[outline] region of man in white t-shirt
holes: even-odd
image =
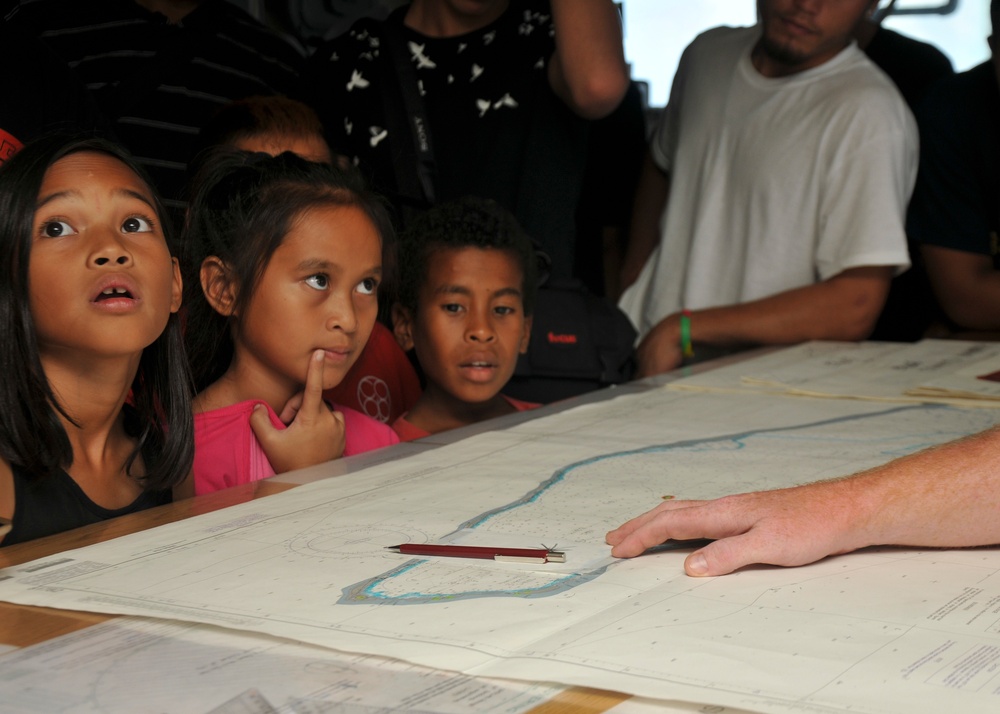
[[[853,43],[854,27],[876,8],[878,0],[758,0],[760,23],[752,28],[715,28],[696,38],[683,54],[666,111],[654,134],[638,191],[622,284],[630,284],[620,303],[640,332],[638,355],[641,376],[674,369],[687,357],[750,345],[791,344],[812,339],[855,340],[867,338],[882,308],[892,276],[910,266],[903,221],[916,173],[918,141],[915,121],[892,83]]]

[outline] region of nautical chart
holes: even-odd
[[[77,714],[135,714],[142,711],[169,714],[388,714],[404,710],[409,714],[520,714],[559,694],[559,687],[469,677],[377,657],[343,654],[332,650],[249,633],[177,622],[136,618],[120,618],[34,646],[0,655],[0,709],[6,712]]]
[[[694,394],[656,390],[580,408],[352,474],[292,489],[286,493],[0,572],[0,598],[18,602],[177,619],[255,631],[354,652],[383,655],[465,673],[595,686],[647,696],[769,711],[916,712],[1000,706],[1000,554],[992,550],[944,551],[877,549],[796,569],[754,568],[721,579],[690,579],[679,570],[684,553],[664,553],[629,561],[612,561],[602,537],[607,530],[668,496],[703,499],[746,489],[769,488],[846,474],[992,425],[996,412],[934,405],[898,405],[757,395]],[[383,549],[404,541],[446,541],[512,546],[544,544],[567,552],[567,563],[532,566],[403,556]]]

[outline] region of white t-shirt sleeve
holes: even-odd
[[[899,273],[910,266],[905,229],[905,213],[916,177],[918,150],[918,137],[915,121],[902,102],[889,101],[874,89],[860,100],[866,105],[865,120],[849,122],[844,128],[838,151],[833,155],[827,181],[820,204],[816,266],[819,279],[826,280],[852,267],[871,266],[894,266]]]
[[[691,59],[697,39],[686,48],[682,54],[672,85],[668,103],[662,112],[653,133],[650,148],[654,163],[667,174],[671,171],[676,153],[682,104],[687,79],[690,73]]]

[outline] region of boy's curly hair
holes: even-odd
[[[491,249],[505,251],[516,260],[522,270],[522,302],[525,315],[530,316],[533,310],[537,288],[538,273],[536,252],[532,241],[520,226],[512,214],[493,200],[469,196],[435,206],[411,221],[401,236],[398,244],[400,277],[397,296],[398,302],[406,309],[416,312],[419,292],[428,272],[428,264],[434,253],[441,250],[469,248]]]

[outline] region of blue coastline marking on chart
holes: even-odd
[[[738,450],[745,448],[745,441],[750,438],[762,437],[774,433],[789,433],[839,423],[922,409],[949,409],[948,405],[928,404],[897,406],[875,413],[832,418],[798,425],[768,428],[712,437],[691,439],[599,455],[576,462],[559,469],[547,480],[518,500],[476,516],[460,525],[456,531],[464,529],[473,529],[481,526],[495,516],[536,501],[550,488],[560,482],[572,471],[607,460],[643,454],[657,453],[727,442],[735,443]],[[929,439],[926,444],[922,444],[910,449],[910,451],[918,450],[938,442]]]
[[[425,558],[410,561],[386,573],[353,586],[343,589],[343,595],[338,604],[371,604],[378,603],[399,605],[437,603],[450,601],[503,596],[527,598],[540,598],[564,591],[596,577],[597,572],[582,574],[575,573],[559,577],[540,587],[523,588],[511,590],[497,590],[465,591],[453,593],[424,593],[416,592],[400,593],[391,595],[377,591],[379,586],[428,562]]]
[[[803,424],[759,429],[711,437],[690,439],[598,455],[575,462],[556,470],[553,475],[520,498],[474,517],[460,524],[453,533],[480,527],[494,517],[535,502],[574,471],[604,461],[625,457],[701,447],[728,442],[735,445],[735,450],[742,450],[750,438],[765,437],[770,434],[787,434],[794,439],[794,433],[814,428],[917,410],[952,409],[946,404],[915,404],[894,407],[872,413],[835,417]],[[588,572],[561,575],[539,586],[509,590],[482,590],[447,593],[426,593],[414,592],[391,594],[380,590],[381,586],[430,562],[425,559],[415,559],[377,576],[344,588],[338,604],[425,604],[477,598],[498,597],[541,598],[561,593],[595,579],[604,573],[613,564],[607,564]],[[941,438],[939,433],[936,438],[909,445],[904,451],[897,448],[884,452],[893,457],[913,452],[940,442]],[[858,441],[854,438],[839,441]]]

